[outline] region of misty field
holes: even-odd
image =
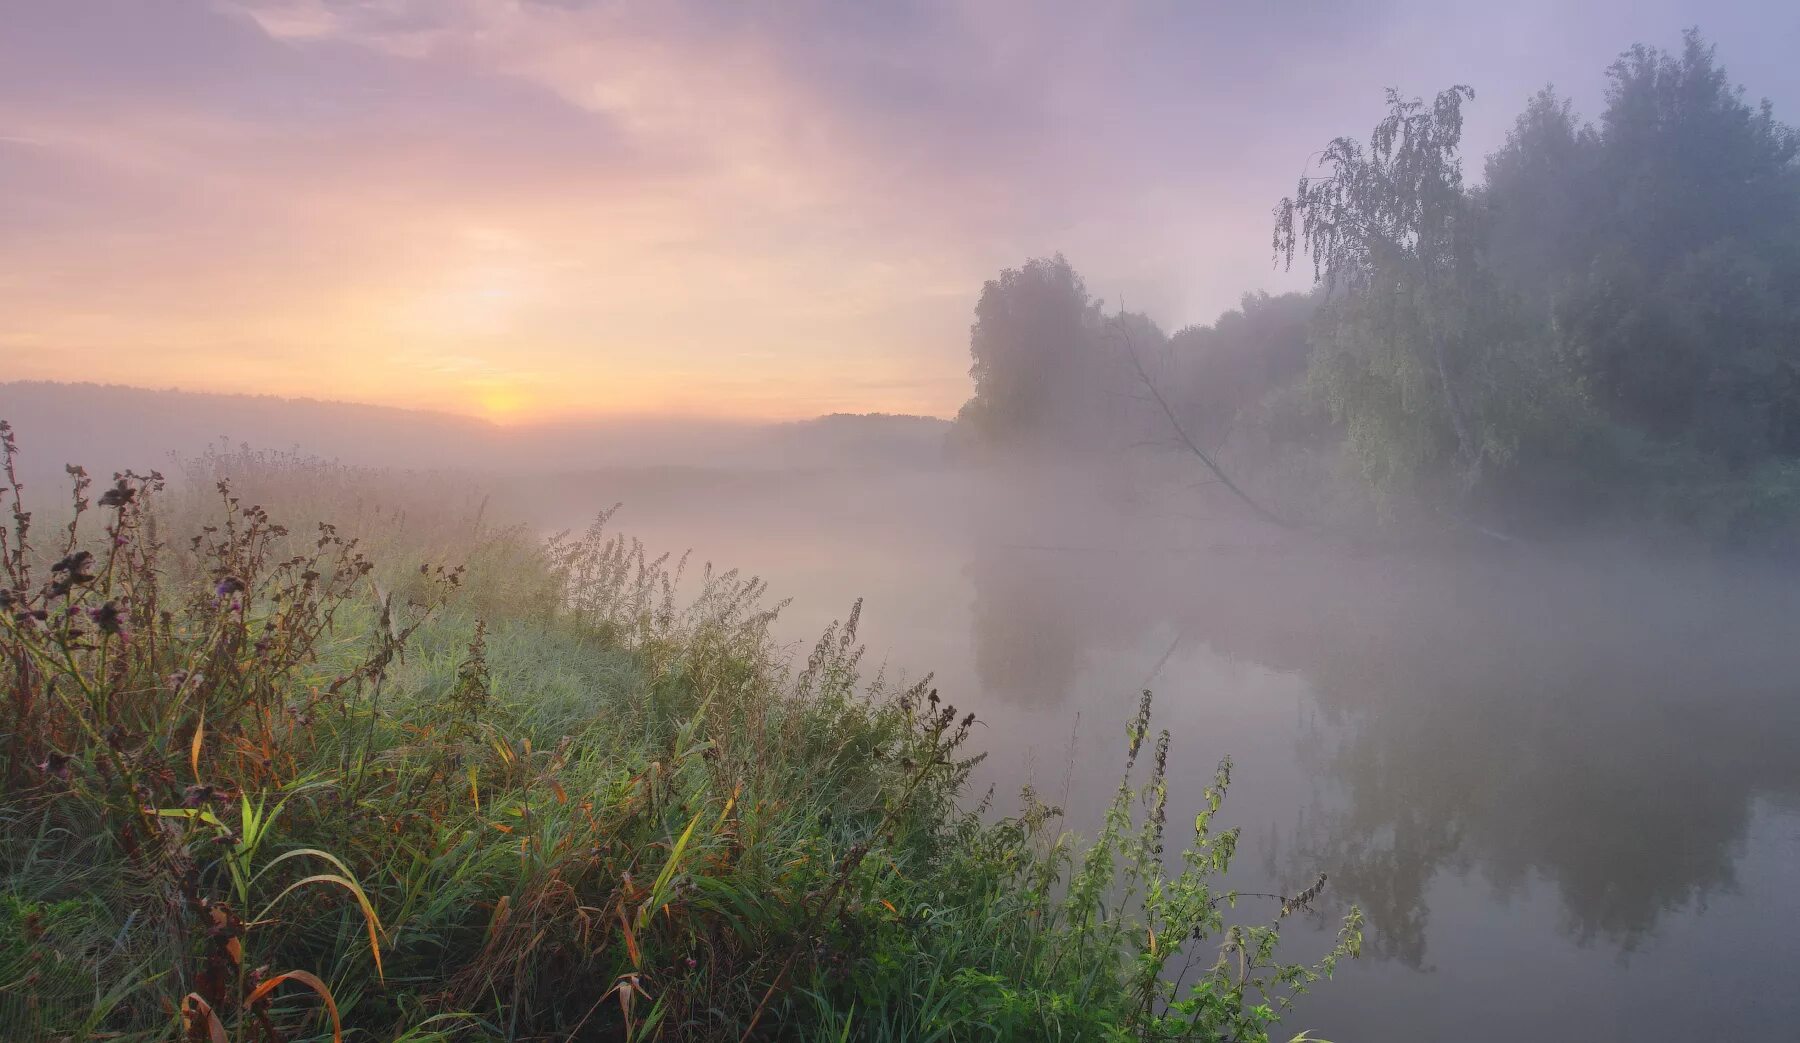
[[[612,4],[586,0],[63,0],[10,6],[0,40],[0,384],[0,1043],[1195,1041],[1203,1042],[1793,1039],[1800,1023],[1800,296],[1800,130],[1779,118],[1800,98],[1792,15],[1778,3],[1368,5]]]
[[[0,1018],[19,1039],[817,1039],[1266,1038],[1291,998],[1360,944],[1354,913],[1336,944],[1299,962],[1276,946],[1279,926],[1320,892],[1244,896],[1219,886],[1238,834],[1210,827],[1231,775],[1222,764],[1197,818],[1167,805],[1168,732],[1155,733],[1148,693],[1126,728],[1120,785],[1101,832],[1086,842],[1060,830],[1059,811],[1027,794],[1024,812],[1002,818],[966,796],[973,720],[924,682],[894,690],[860,673],[856,611],[826,631],[797,672],[775,654],[761,582],[710,568],[690,584],[675,563],[602,529],[539,543],[394,476],[248,453],[208,460],[213,473],[170,494],[157,474],[95,484],[77,469],[58,525],[31,517],[16,479],[8,486],[3,636],[8,724],[0,743],[6,797],[0,813]],[[350,522],[288,527],[282,517],[335,514]]]

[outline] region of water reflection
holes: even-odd
[[[1612,552],[1526,552],[1426,559],[1347,554],[1297,540],[1275,547],[1130,553],[1114,548],[1053,549],[1015,541],[980,541],[966,573],[973,587],[975,664],[984,690],[1040,710],[1062,709],[1092,663],[1158,628],[1229,657],[1300,674],[1311,686],[1310,710],[1293,726],[1294,763],[1309,776],[1304,814],[1265,845],[1271,868],[1286,878],[1327,867],[1338,892],[1368,912],[1374,951],[1410,967],[1428,968],[1429,887],[1442,874],[1477,874],[1491,891],[1496,914],[1537,880],[1555,890],[1568,938],[1629,954],[1654,933],[1663,915],[1729,891],[1756,797],[1800,795],[1800,701],[1792,696],[1800,665],[1795,592],[1778,578],[1710,563],[1658,564]]]
[[[777,626],[802,656],[823,625],[863,595],[871,664],[938,672],[938,685],[981,715],[982,777],[1002,801],[1028,780],[1090,831],[1117,783],[1123,722],[1146,683],[1157,689],[1159,721],[1175,733],[1171,809],[1192,809],[1221,754],[1239,764],[1223,823],[1245,829],[1233,883],[1248,890],[1295,890],[1331,872],[1320,930],[1352,899],[1370,914],[1370,949],[1386,958],[1340,966],[1341,981],[1307,998],[1307,1021],[1339,1039],[1787,1039],[1800,1019],[1800,997],[1789,981],[1800,953],[1800,711],[1799,586],[1783,573],[1585,548],[1427,555],[1354,552],[1313,540],[1231,528],[1228,517],[1153,505],[1127,520],[1078,505],[1119,499],[1054,480],[1033,491],[980,474],[723,476],[630,473],[539,492],[547,528],[585,524],[593,509],[626,499],[626,522],[662,549],[700,548],[704,556],[763,575],[795,602]],[[1295,923],[1289,934],[1302,952],[1323,941]]]

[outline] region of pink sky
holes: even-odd
[[[967,393],[967,327],[982,280],[1031,256],[1062,250],[1100,293],[1173,327],[1210,320],[1245,290],[1303,285],[1269,265],[1267,211],[1330,136],[1366,133],[1388,84],[1419,94],[1464,81],[1479,91],[1469,133],[1478,160],[1533,89],[1552,80],[1594,114],[1610,57],[1635,40],[1670,46],[1697,21],[1737,79],[1787,117],[1800,92],[1800,7],[1767,2],[1441,3],[750,3],[579,4],[570,0],[222,0],[216,3],[70,0],[9,6],[0,26],[0,378],[82,379],[206,390],[267,392],[447,409],[503,419],[632,412],[788,418],[845,409],[952,414]]]

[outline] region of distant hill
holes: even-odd
[[[105,384],[17,381],[0,383],[0,416],[16,428],[27,466],[36,474],[59,472],[65,463],[81,463],[97,474],[119,469],[169,468],[175,455],[192,456],[221,445],[296,452],[358,464],[423,469],[464,468],[484,471],[543,472],[626,465],[746,468],[816,468],[928,465],[939,460],[949,423],[939,418],[884,414],[835,414],[795,422],[763,423],[679,418],[603,419],[503,426],[457,414],[311,399],[148,389]]]

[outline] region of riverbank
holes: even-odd
[[[235,484],[160,501],[154,478],[92,488],[74,536],[15,525],[6,545],[7,616],[0,638],[14,722],[0,739],[7,793],[0,825],[2,1015],[28,1037],[351,1039],[1263,1039],[1292,994],[1358,945],[1355,917],[1335,950],[1296,964],[1275,943],[1281,921],[1311,896],[1238,896],[1220,887],[1237,834],[1210,826],[1230,774],[1223,765],[1192,829],[1185,807],[1167,827],[1167,738],[1155,733],[1147,699],[1129,723],[1122,782],[1100,835],[1083,842],[1061,831],[1057,810],[1029,797],[1021,814],[996,820],[964,786],[975,759],[969,715],[924,683],[898,689],[862,675],[856,613],[828,629],[798,672],[778,653],[761,582],[724,571],[683,583],[680,568],[603,529],[546,544],[381,474],[246,457],[211,463]]]

